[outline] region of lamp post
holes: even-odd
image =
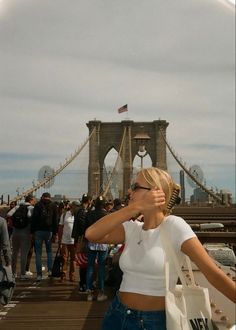
[[[149,140],[150,140],[150,136],[147,133],[143,132],[143,126],[141,126],[142,131],[141,132],[136,134],[133,139],[134,139],[138,147],[137,155],[141,158],[141,170],[143,167],[143,159],[148,153],[146,149],[146,146]]]

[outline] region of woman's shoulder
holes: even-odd
[[[183,242],[188,239],[196,236],[196,235],[189,224],[181,217],[173,215],[171,215],[167,217],[165,223],[164,221],[164,226],[169,234],[170,234],[171,238],[176,243],[179,248]]]
[[[164,223],[164,227],[169,230],[170,233],[175,236],[176,235],[185,234],[187,233],[191,235],[193,232],[193,231],[190,225],[181,217],[174,215],[169,215]]]
[[[186,222],[182,217],[174,215],[170,214],[172,215],[167,216],[166,219],[165,218],[167,224],[172,224],[176,222]]]
[[[187,223],[182,217],[173,215],[170,215],[166,217],[164,224],[164,226],[168,228],[171,227],[172,229],[174,228],[178,229],[177,228],[181,229],[179,228],[185,228],[190,226]]]

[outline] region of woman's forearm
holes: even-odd
[[[206,277],[211,284],[219,291],[232,301],[235,303],[236,303],[236,287],[235,282],[232,281],[224,272],[220,270],[211,276],[206,276]]]
[[[133,217],[140,213],[140,207],[137,203],[133,203],[115,212],[113,212],[105,216],[92,225],[86,230],[85,237],[90,241],[98,241],[102,239],[108,234],[110,233],[120,225],[124,222],[129,220]]]

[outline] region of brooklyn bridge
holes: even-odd
[[[168,165],[167,158],[169,155],[169,160],[178,164],[180,171],[180,183],[182,187],[181,194],[182,204],[185,204],[185,178],[186,176],[192,187],[199,187],[205,194],[205,201],[210,205],[220,205],[229,206],[232,202],[230,195],[208,187],[200,167],[196,165],[188,165],[177,153],[168,141],[166,131],[169,123],[164,120],[156,120],[152,122],[135,122],[130,120],[126,120],[119,122],[103,122],[95,120],[87,123],[89,134],[87,138],[78,147],[55,168],[48,166],[44,166],[40,169],[38,178],[32,178],[32,186],[20,192],[18,187],[17,192],[17,196],[11,197],[11,201],[19,201],[27,195],[33,193],[37,195],[55,185],[55,178],[62,186],[66,184],[66,180],[62,181],[64,172],[74,163],[78,160],[85,150],[88,154],[88,171],[87,184],[83,189],[94,197],[100,194],[108,198],[124,198],[137,169],[134,165],[135,159],[140,159],[141,164],[140,167],[143,167],[144,162],[147,158],[150,166],[155,166],[168,171]],[[113,157],[113,162],[108,168],[106,164],[106,160],[111,152],[116,153]],[[73,181],[80,183],[76,177],[79,173],[73,172]]]
[[[82,189],[95,198],[100,194],[111,200],[116,198],[125,199],[132,180],[138,169],[134,164],[134,160],[140,162],[140,167],[144,167],[146,158],[149,158],[149,166],[155,166],[168,171],[168,159],[172,158],[179,165],[179,178],[181,186],[181,204],[175,207],[173,213],[182,217],[191,225],[200,240],[216,260],[220,267],[235,281],[235,261],[227,264],[231,257],[230,251],[235,251],[236,241],[236,217],[235,208],[229,195],[207,186],[201,174],[201,169],[196,166],[190,166],[180,158],[168,140],[167,133],[168,122],[164,120],[156,120],[152,122],[136,122],[129,120],[118,122],[103,122],[95,120],[87,122],[89,133],[87,138],[76,149],[73,153],[64,160],[55,169],[48,166],[42,168],[37,179],[33,179],[32,186],[9,198],[8,202],[14,201],[18,203],[23,200],[25,196],[32,194],[38,197],[45,191],[55,190],[55,199],[79,199],[80,195],[73,197],[56,190],[57,181],[61,186],[65,186],[67,182],[62,183],[63,175],[88,147],[88,160],[87,185]],[[107,302],[100,304],[86,302],[83,294],[77,294],[75,286],[71,285],[60,285],[54,280],[48,280],[40,284],[30,281],[26,284],[21,282],[17,283],[14,298],[11,303],[0,310],[0,329],[42,329],[56,328],[61,329],[74,328],[86,330],[98,329],[104,311],[107,306]],[[235,322],[235,314],[234,305],[220,294],[213,288],[209,287],[212,304],[213,319],[215,319],[218,329],[230,329]],[[197,193],[197,198],[187,201],[185,195],[185,187],[187,179]],[[210,286],[196,268],[195,274],[200,285]],[[106,159],[111,151],[117,156],[113,160],[113,165],[106,166]],[[109,299],[114,295],[113,288],[109,288]],[[69,302],[65,310],[65,301]]]
[[[89,133],[85,141],[78,146],[74,152],[63,161],[54,169],[49,166],[44,166],[39,173],[38,181],[33,180],[33,185],[10,199],[12,201],[19,201],[29,194],[34,194],[36,197],[41,195],[44,191],[56,190],[58,181],[58,187],[69,186],[67,180],[63,174],[85,151],[89,154],[87,180],[83,191],[94,197],[102,195],[108,199],[125,198],[129,187],[138,168],[134,166],[134,160],[139,161],[142,168],[146,158],[149,158],[149,166],[156,166],[162,169],[168,170],[168,159],[177,163],[179,167],[179,177],[181,188],[181,204],[175,208],[174,213],[184,217],[186,221],[196,228],[202,241],[230,243],[234,244],[235,232],[235,207],[232,203],[232,197],[227,193],[220,193],[220,189],[214,191],[211,187],[207,187],[205,183],[207,180],[201,175],[201,169],[197,166],[188,165],[177,153],[171,145],[167,137],[167,128],[169,123],[164,120],[156,120],[152,122],[135,122],[130,120],[126,120],[119,122],[103,122],[94,120],[87,123]],[[185,192],[186,181],[189,182],[197,193],[197,197],[191,201],[186,201]],[[204,226],[197,226],[205,223],[220,223],[224,226],[214,228],[209,226],[203,230]],[[112,160],[114,165],[106,166],[106,159],[112,151],[115,155]],[[72,170],[73,179],[79,187],[81,184],[78,177],[78,172]],[[79,199],[80,196],[74,197],[64,195],[64,199]],[[57,191],[59,199],[63,199],[61,192]]]

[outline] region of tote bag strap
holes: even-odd
[[[186,262],[190,277],[191,284],[194,286],[196,286],[196,282],[195,281],[193,272],[190,259],[186,254],[185,256]]]
[[[170,240],[162,223],[160,226],[160,231],[162,244],[164,248],[166,256],[168,256],[168,258],[174,262],[174,265],[181,282],[184,287],[187,287],[187,283],[182,271],[176,254],[170,242]],[[188,257],[186,255],[187,267],[190,275],[191,285],[196,286],[190,261]],[[166,261],[167,267],[166,272],[168,273],[169,268],[169,264],[167,260]],[[169,276],[167,273],[167,275],[169,281]],[[169,283],[168,286],[169,288]]]
[[[169,273],[170,275],[169,267],[169,263],[166,259],[165,264],[165,283],[166,291],[169,291],[169,277],[170,279]]]

